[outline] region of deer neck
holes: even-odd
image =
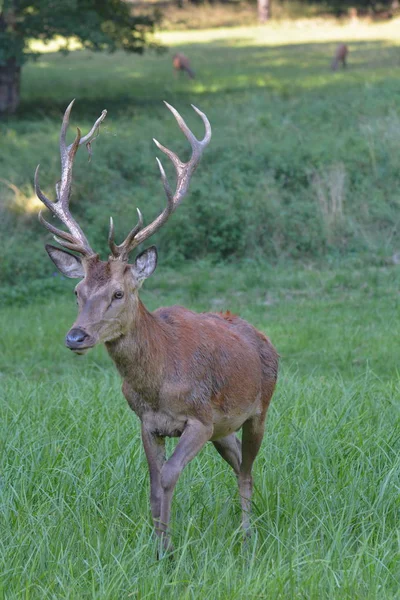
[[[106,347],[118,370],[123,379],[139,392],[147,393],[154,392],[160,388],[166,355],[166,333],[162,323],[151,313],[145,307],[139,298],[135,312],[135,316],[126,333],[113,342],[106,342]]]

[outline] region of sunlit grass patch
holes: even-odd
[[[364,41],[389,41],[396,44],[400,44],[399,33],[399,25],[400,19],[394,19],[379,23],[372,23],[361,20],[357,25],[349,23],[342,24],[333,19],[320,19],[309,19],[301,20],[275,21],[263,26],[258,25],[241,27],[222,27],[210,29],[183,31],[169,31],[160,33],[160,39],[166,44],[174,45],[204,43],[209,43],[226,40],[231,46],[244,45],[259,45],[272,46],[284,44],[311,43],[315,42]]]

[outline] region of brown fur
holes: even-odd
[[[165,551],[172,548],[168,529],[174,488],[183,469],[195,457],[208,441],[212,442],[219,453],[234,470],[238,480],[244,532],[249,533],[252,486],[252,467],[263,440],[266,414],[277,380],[278,356],[269,339],[247,322],[229,312],[198,314],[179,306],[148,312],[139,299],[139,291],[143,281],[153,273],[157,264],[157,252],[154,245],[138,255],[133,264],[126,263],[132,250],[151,236],[165,223],[187,192],[190,179],[211,137],[211,127],[205,114],[193,107],[205,125],[205,137],[197,140],[174,108],[167,104],[192,147],[192,154],[188,163],[182,163],[177,155],[155,142],[170,158],[177,171],[177,188],[173,194],[160,163],[161,176],[168,199],[168,205],[154,221],[145,227],[139,210],[138,222],[121,245],[115,244],[113,223],[110,219],[109,245],[112,256],[103,263],[91,248],[83,232],[70,213],[69,204],[73,160],[79,145],[92,138],[105,116],[105,110],[86,137],[79,137],[67,148],[65,139],[71,105],[65,111],[60,138],[62,177],[57,190],[58,199],[55,204],[45,197],[38,184],[36,171],[35,185],[38,196],[62,221],[70,232],[58,229],[40,217],[41,221],[56,236],[59,244],[80,254],[82,258],[48,244],[46,249],[51,259],[65,276],[81,280],[75,289],[79,310],[78,317],[66,337],[65,343],[72,351],[82,354],[99,343],[104,343],[123,380],[122,391],[129,404],[141,420],[141,435],[150,474],[150,503],[155,529]],[[174,66],[193,75],[186,57],[181,54],[174,56]],[[178,437],[179,441],[167,461],[165,454],[165,437]],[[234,434],[240,428],[243,434],[241,440]]]
[[[178,53],[173,56],[173,67],[176,72],[182,71],[186,73],[192,79],[196,76],[190,64],[190,60],[182,53]]]
[[[234,322],[233,321],[236,317],[236,315],[235,315],[228,310],[227,311],[218,313],[221,316],[226,320],[230,322]]]
[[[347,58],[349,50],[347,45],[342,43],[337,46],[333,60],[331,65],[331,69],[333,70],[337,70],[339,66],[339,63],[341,63],[344,69],[347,65]]]
[[[161,536],[165,547],[170,548],[170,540],[167,532],[173,488],[181,470],[208,441],[212,441],[220,454],[234,469],[238,477],[243,513],[243,527],[248,530],[251,491],[252,487],[251,468],[262,442],[266,413],[276,384],[278,369],[278,355],[268,338],[247,322],[228,311],[221,313],[196,313],[179,305],[148,312],[138,295],[143,277],[150,276],[157,262],[150,260],[144,269],[143,253],[132,266],[118,260],[100,261],[96,255],[82,261],[84,279],[76,287],[80,313],[67,337],[75,331],[86,333],[83,344],[68,343],[70,348],[81,353],[103,341],[123,380],[122,392],[142,423],[142,436],[150,471],[152,512],[157,533]],[[162,449],[165,437],[181,437],[171,458],[166,462]],[[51,256],[60,268],[73,257],[62,251],[53,252]],[[234,433],[243,426],[243,443]],[[125,295],[115,301],[116,292]]]

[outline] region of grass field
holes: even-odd
[[[148,307],[179,302],[199,310],[230,307],[270,334],[281,354],[282,367],[279,385],[270,410],[266,439],[255,469],[254,538],[248,554],[241,551],[239,530],[240,510],[234,476],[210,446],[194,460],[178,483],[173,512],[173,535],[177,548],[176,562],[156,561],[149,516],[147,471],[137,423],[120,392],[120,381],[102,347],[79,359],[64,349],[62,340],[73,319],[75,309],[72,295],[28,307],[4,309],[1,316],[2,343],[1,370],[1,421],[0,554],[2,563],[1,590],[4,598],[245,598],[398,598],[399,582],[399,430],[400,426],[398,360],[400,348],[398,319],[400,275],[392,269],[301,270],[242,267],[213,268],[201,263],[178,272],[161,269],[143,296]]]
[[[190,32],[164,33],[163,41],[190,54],[199,77],[192,82],[170,77],[171,54],[158,57],[93,56],[77,51],[64,58],[51,52],[24,70],[21,114],[1,124],[0,176],[19,187],[18,206],[10,191],[1,208],[1,273],[0,358],[0,599],[222,599],[396,599],[400,588],[400,448],[399,309],[400,270],[392,256],[398,251],[400,115],[396,101],[400,90],[398,23],[345,27],[328,24]],[[255,468],[254,536],[247,550],[241,549],[239,500],[233,475],[210,446],[185,471],[176,488],[172,522],[176,559],[157,561],[150,520],[147,467],[139,438],[138,422],[121,395],[119,377],[102,347],[81,358],[71,355],[62,341],[76,314],[71,282],[54,276],[41,248],[46,235],[36,224],[37,206],[32,196],[32,173],[39,159],[42,165],[43,186],[50,196],[58,170],[57,141],[60,113],[72,96],[78,96],[73,122],[85,126],[106,106],[109,118],[94,146],[90,166],[82,155],[75,171],[74,210],[89,230],[91,243],[105,253],[108,215],[114,214],[121,237],[140,205],[148,221],[164,202],[155,168],[152,135],[183,153],[186,147],[160,100],[165,99],[180,108],[198,133],[200,128],[186,107],[192,101],[208,114],[215,130],[212,144],[196,175],[191,195],[158,238],[161,264],[142,292],[148,308],[180,303],[196,310],[233,310],[268,334],[281,354],[281,374],[269,415],[266,437]],[[350,41],[351,63],[348,72],[332,75],[327,68],[337,40]],[[341,214],[331,211],[332,189],[344,201]]]
[[[317,260],[330,256],[365,256],[364,264],[383,264],[398,252],[399,205],[398,166],[400,119],[397,99],[400,92],[398,20],[380,25],[336,26],[313,21],[308,23],[273,25],[269,28],[240,28],[159,34],[161,41],[169,46],[169,53],[159,56],[96,55],[77,51],[66,57],[51,52],[23,69],[21,114],[0,125],[1,140],[5,150],[0,156],[0,177],[20,189],[16,203],[13,192],[2,184],[2,195],[11,205],[11,210],[0,205],[1,281],[14,285],[51,275],[52,268],[42,249],[43,234],[37,221],[32,179],[37,163],[41,162],[41,185],[51,198],[59,172],[57,140],[62,113],[72,96],[77,98],[71,124],[86,128],[105,107],[110,111],[98,140],[93,144],[93,159],[89,164],[83,151],[77,159],[73,204],[75,214],[84,222],[90,240],[97,248],[103,248],[110,213],[116,218],[117,235],[123,236],[123,224],[131,222],[135,206],[139,205],[147,221],[159,211],[164,200],[155,161],[156,152],[152,136],[186,156],[187,144],[162,102],[164,98],[179,109],[198,135],[202,126],[190,108],[192,102],[208,114],[213,127],[213,141],[193,182],[191,201],[183,205],[171,223],[155,238],[163,261],[171,265],[182,259],[210,258],[215,261],[252,258],[257,254],[266,260],[305,259]],[[189,55],[198,77],[193,81],[172,75],[171,56],[177,47]],[[338,40],[350,43],[349,70],[332,74],[329,65]],[[12,230],[14,245],[7,243]],[[26,256],[26,243],[33,250]]]
[[[333,271],[259,268],[213,268],[201,263],[178,272],[166,270],[157,274],[143,298],[149,307],[177,302],[199,309],[230,307],[270,334],[283,356],[280,382],[271,408],[265,442],[255,469],[254,539],[248,555],[241,553],[239,527],[240,512],[234,477],[212,448],[207,448],[186,471],[178,484],[173,513],[173,534],[178,550],[176,563],[155,562],[155,542],[151,539],[146,464],[139,438],[138,423],[120,394],[120,380],[102,348],[81,359],[70,355],[61,342],[76,313],[72,296],[22,309],[7,308],[2,312],[1,401],[1,589],[5,598],[268,598],[398,598],[400,564],[398,531],[399,501],[399,395],[398,358],[400,349],[398,320],[400,275],[391,269],[338,269]]]

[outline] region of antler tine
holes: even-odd
[[[183,119],[176,109],[166,102],[164,102],[167,107],[172,113],[177,121],[180,128],[183,132],[192,146],[193,151],[199,147],[203,148],[207,146],[210,142],[212,133],[210,124],[208,119],[205,114],[192,104],[190,105],[194,110],[201,118],[205,127],[206,132],[203,140],[199,141],[194,135],[188,127]]]
[[[156,157],[156,160],[159,168],[164,189],[167,197],[168,203],[169,204],[171,203],[173,199],[173,195],[167,178],[164,169],[160,160]]]
[[[62,123],[60,135],[61,177],[60,181],[56,185],[57,202],[52,202],[46,197],[40,188],[38,180],[39,166],[37,168],[35,174],[35,190],[38,197],[53,214],[58,217],[63,224],[69,229],[70,233],[64,231],[55,227],[46,221],[39,212],[39,219],[42,224],[55,235],[56,241],[63,246],[87,256],[93,255],[94,251],[91,248],[87,239],[82,230],[71,214],[69,208],[69,203],[71,191],[73,165],[75,156],[79,146],[84,143],[89,144],[94,138],[98,131],[100,125],[107,115],[107,111],[103,110],[101,115],[95,122],[88,134],[82,137],[81,132],[77,127],[77,134],[74,141],[68,146],[66,144],[66,135],[69,123],[69,118],[74,103],[74,99],[69,105],[65,111]]]
[[[157,140],[153,140],[159,149],[168,156],[175,168],[177,177],[176,190],[173,194],[163,167],[159,159],[156,159],[158,164],[163,185],[167,198],[167,205],[161,214],[150,224],[143,229],[136,231],[137,226],[132,230],[126,239],[120,246],[111,248],[113,257],[122,260],[127,260],[129,253],[136,247],[156,232],[167,220],[171,214],[182,201],[188,190],[191,178],[201,158],[203,152],[211,140],[211,126],[206,115],[193,105],[191,106],[201,118],[205,127],[205,137],[201,140],[197,139],[187,125],[184,120],[175,108],[174,108],[166,102],[164,103],[174,116],[180,128],[191,145],[192,151],[190,160],[186,163],[182,162],[175,153],[161,144]]]
[[[114,228],[113,219],[114,218],[110,217],[110,223],[108,241],[109,247],[111,251],[113,257],[120,258],[124,256],[123,260],[127,260],[128,256],[125,257],[124,252],[125,252],[125,248],[130,246],[131,242],[135,236],[140,230],[143,226],[143,217],[140,210],[137,208],[138,217],[138,221],[134,228],[131,231],[124,242],[120,245],[116,245],[114,241]]]
[[[73,236],[67,232],[57,228],[50,223],[46,221],[42,215],[42,211],[40,211],[38,215],[39,220],[41,224],[45,226],[53,235],[55,240],[62,246],[66,248],[85,255],[86,253],[85,247],[79,244]]]
[[[83,246],[76,244],[76,241],[73,235],[58,228],[46,221],[42,215],[42,211],[40,211],[38,217],[40,222],[52,233],[59,238],[63,238],[69,245],[64,247],[68,247],[73,250],[80,252]],[[35,192],[37,196],[54,215],[59,216],[59,208],[57,204],[52,202],[45,196],[40,187],[38,179],[40,165],[38,165],[35,172],[34,182]],[[56,239],[60,245],[66,245],[61,239]],[[71,244],[75,244],[76,248],[70,248]]]
[[[72,108],[75,102],[75,99],[73,99],[67,108],[64,114],[62,126],[60,136],[60,147],[61,153],[69,151],[75,142],[66,147],[66,134],[68,127],[69,123],[69,119]],[[95,122],[88,134],[80,138],[79,145],[92,141],[99,128],[99,127],[106,117],[107,115],[107,110],[103,110],[99,118]]]

